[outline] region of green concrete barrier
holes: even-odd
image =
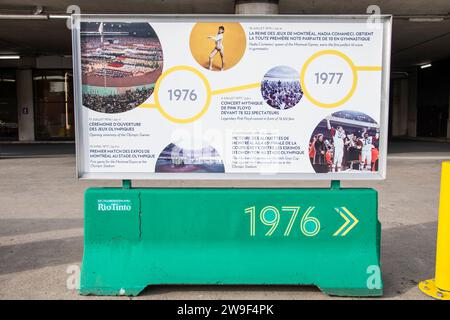
[[[148,285],[171,284],[189,284],[316,285],[327,294],[345,296],[381,296],[383,287],[380,269],[380,225],[377,218],[377,192],[372,189],[361,188],[355,189],[326,188],[308,189],[245,189],[220,188],[216,189],[158,188],[88,188],[85,194],[85,237],[80,290],[80,294],[113,295],[137,295]]]

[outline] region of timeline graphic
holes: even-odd
[[[209,20],[190,18],[185,21],[134,19],[115,20],[111,17],[81,21],[75,58],[79,66],[76,78],[79,108],[77,112],[78,119],[89,119],[79,127],[79,139],[84,147],[79,160],[80,176],[94,177],[109,174],[122,177],[138,175],[145,179],[168,178],[177,175],[191,179],[209,178],[230,179],[268,179],[271,174],[283,179],[301,178],[324,179],[332,176],[337,179],[382,179],[385,175],[388,93],[387,83],[389,59],[385,49],[390,47],[384,29],[367,30],[367,21],[327,18],[315,21],[289,20],[274,24],[269,18],[255,20],[248,18]],[[312,223],[307,223],[301,234],[315,233]],[[270,210],[261,222],[272,223]],[[352,221],[351,217],[343,210],[345,217]]]
[[[198,120],[208,111],[213,96],[234,92],[259,88],[262,86],[260,82],[245,84],[227,88],[213,89],[205,75],[193,66],[181,65],[172,67],[162,73],[155,84],[154,97],[154,103],[145,103],[140,105],[141,108],[155,108],[168,120],[175,123],[189,123]],[[356,66],[350,57],[338,50],[323,50],[317,52],[308,58],[303,65],[299,74],[299,78],[303,92],[309,101],[317,107],[326,108],[336,108],[347,102],[354,94],[357,89],[359,72],[378,72],[382,70],[381,66]],[[324,85],[327,89],[327,97],[323,96]]]

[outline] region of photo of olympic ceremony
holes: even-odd
[[[157,35],[149,23],[96,22],[82,22],[81,27],[81,57],[82,79],[82,100],[85,107],[98,112],[107,113],[119,113],[131,110],[140,105],[152,95],[156,81],[162,73],[163,65],[163,51]]]

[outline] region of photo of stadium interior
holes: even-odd
[[[93,110],[106,113],[116,113],[131,110],[149,98],[153,91],[154,86],[163,69],[163,55],[161,45],[154,31],[148,23],[119,23],[87,22],[81,24],[82,76],[83,105]]]

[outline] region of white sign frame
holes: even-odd
[[[82,179],[105,180],[382,180],[386,178],[389,103],[389,88],[391,47],[392,15],[171,15],[167,14],[153,15],[105,14],[73,14],[72,19],[72,39],[74,86],[74,101],[76,152],[76,164],[77,178]],[[365,21],[369,23],[375,19],[381,22],[383,27],[383,35],[381,89],[379,154],[380,155],[379,170],[375,173],[360,173],[354,174],[342,172],[326,173],[277,173],[273,174],[251,173],[165,173],[112,172],[99,172],[95,173],[86,171],[83,162],[86,150],[82,137],[84,133],[81,119],[82,99],[80,28],[80,22],[89,21],[97,21],[150,22],[215,22],[219,21],[230,22],[307,22],[316,23],[321,21],[329,21],[330,19],[361,22]]]

